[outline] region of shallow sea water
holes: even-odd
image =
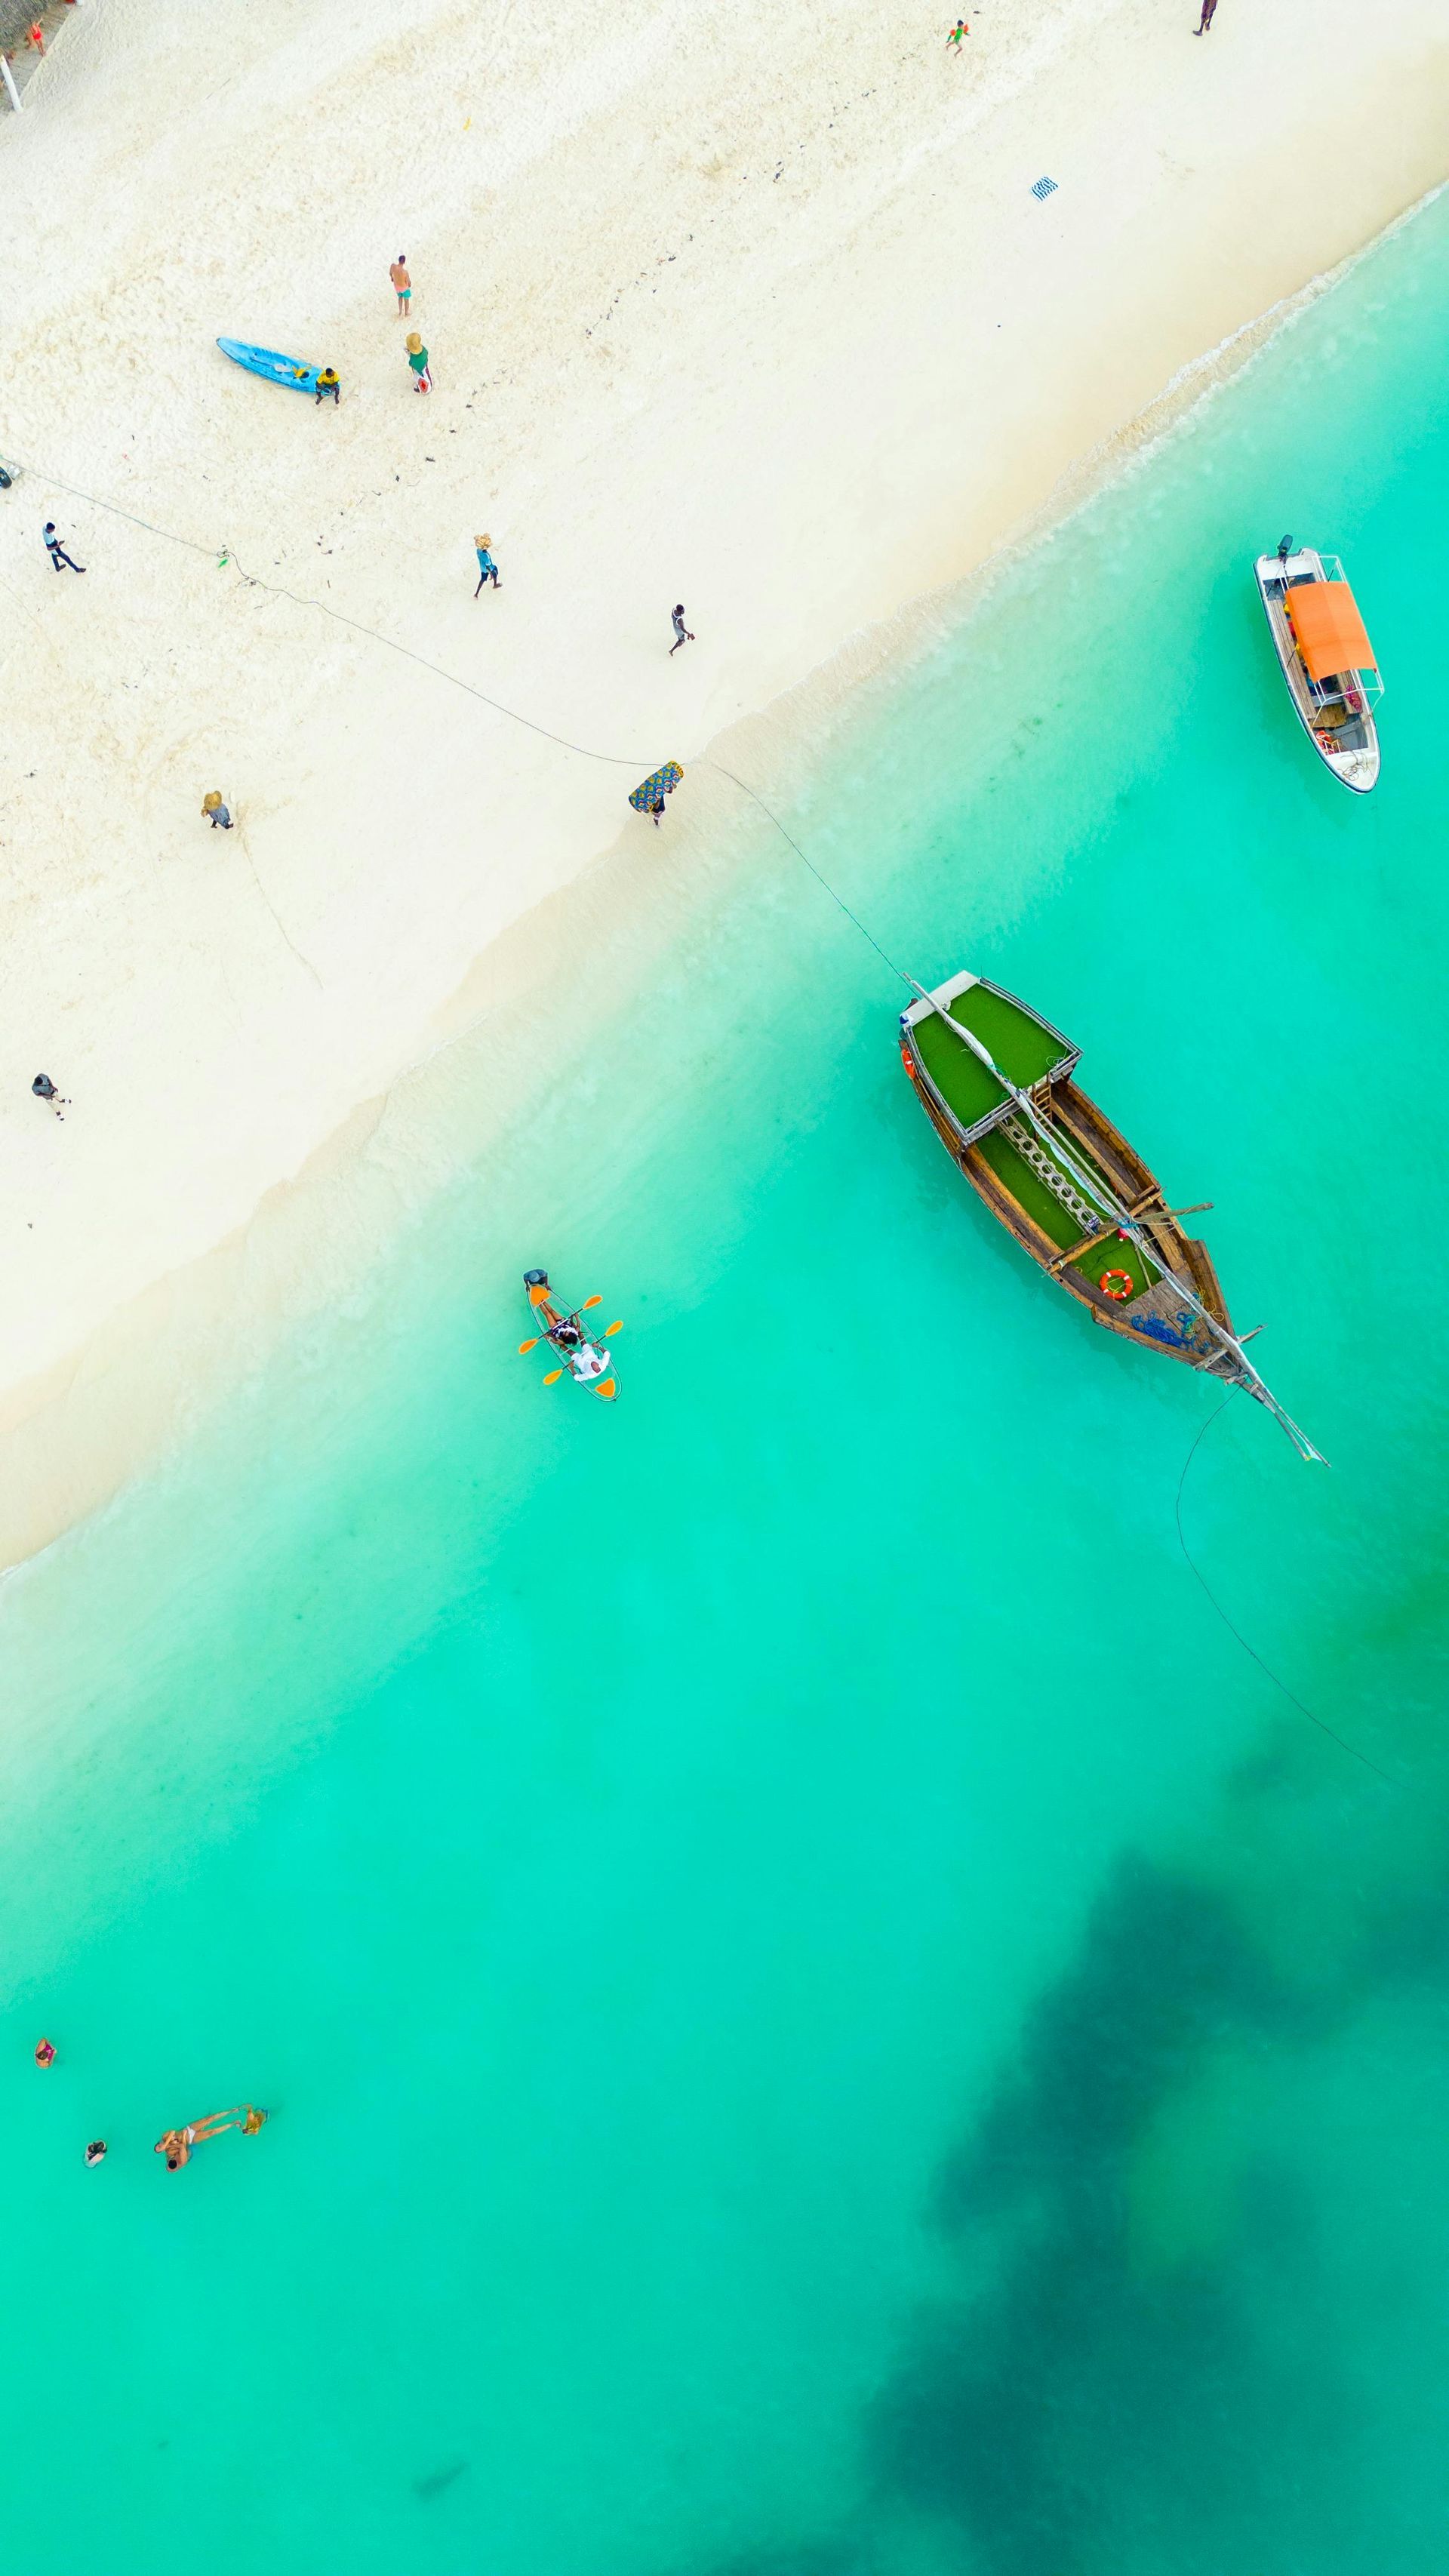
[[[3,2556],[19,2576],[136,2575],[172,2558],[281,2576],[942,2576],[1438,2576],[1446,2546],[1449,1761],[1444,1758],[1440,1083],[1446,850],[1436,603],[1449,532],[1449,198],[1396,234],[1156,452],[1029,558],[907,679],[866,692],[805,782],[759,781],[891,952],[929,980],[967,962],[1036,1001],[1084,1047],[1083,1079],[1203,1221],[1237,1321],[1334,1468],[1305,1468],[1265,1416],[1235,1400],[1197,1452],[1182,1504],[1192,1550],[1235,1621],[1351,1753],[1299,1715],[1218,1623],[1178,1548],[1173,1498],[1214,1393],[1190,1373],[1116,1345],[1044,1285],[953,1176],[898,1071],[891,978],[772,834],[751,837],[669,963],[528,1121],[446,1190],[363,1291],[293,1345],[173,1463],[0,1592],[0,1842]],[[1315,763],[1284,698],[1251,587],[1251,555],[1286,529],[1344,553],[1387,675],[1384,784],[1360,806]],[[612,1413],[518,1359],[524,1265],[627,1317]],[[162,2126],[245,2094],[276,2115],[167,2178],[149,2148]]]

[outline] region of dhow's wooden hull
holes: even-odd
[[[1035,1263],[1107,1331],[1233,1384],[1242,1373],[1164,1280],[1126,1307],[1099,1284],[1102,1269],[1111,1269],[1116,1232],[1108,1227],[1085,1260],[1064,1261],[1059,1247],[1004,1185],[977,1144],[964,1144],[906,1043],[901,1057],[921,1104],[951,1158],[991,1212]],[[1098,1165],[1148,1237],[1164,1265],[1186,1279],[1211,1315],[1230,1332],[1233,1328],[1208,1248],[1163,1212],[1163,1194],[1152,1170],[1091,1099],[1071,1079],[1054,1083],[1047,1098],[1051,1119]]]

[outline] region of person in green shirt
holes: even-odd
[[[431,392],[431,379],[429,365],[429,354],[416,331],[407,336],[406,346],[409,365],[415,375],[415,389],[421,393]]]
[[[959,57],[962,45],[970,31],[968,22],[959,19],[955,27],[947,37],[947,47],[956,49]]]

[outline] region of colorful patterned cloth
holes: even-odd
[[[654,773],[631,793],[628,800],[632,807],[641,812],[651,811],[661,795],[667,796],[682,779],[683,769],[677,762],[669,762]]]

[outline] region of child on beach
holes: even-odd
[[[489,579],[496,588],[501,578],[496,564],[489,551],[490,539],[487,533],[475,537],[475,549],[479,566],[479,579],[475,592],[475,600]]]
[[[213,828],[232,829],[232,819],[219,791],[211,791],[204,798],[202,812]]]
[[[431,392],[431,380],[429,364],[429,353],[416,332],[410,332],[405,343],[409,365],[415,375],[415,390],[421,393]]]
[[[406,316],[410,308],[411,282],[406,263],[406,255],[400,253],[390,267],[389,275],[397,295],[399,316]]]
[[[63,1120],[65,1107],[71,1105],[67,1096],[60,1095],[55,1085],[48,1075],[40,1073],[32,1080],[32,1094],[53,1106],[56,1116]]]
[[[959,59],[964,40],[970,33],[969,23],[959,19],[946,41],[948,49],[955,48]]]

